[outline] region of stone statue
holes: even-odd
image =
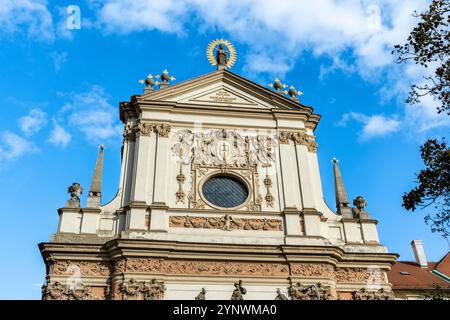
[[[231,297],[231,300],[244,300],[243,294],[244,296],[246,293],[246,289],[242,287],[242,280],[240,280],[234,284],[235,288]]]
[[[222,66],[227,66],[228,61],[227,60],[227,54],[226,52],[223,44],[219,44],[216,54],[216,59],[217,65]]]
[[[357,219],[361,218],[366,219],[370,219],[370,214],[366,211],[364,209],[366,206],[367,205],[367,201],[361,196],[357,196],[353,201],[353,205],[356,206],[352,208],[352,210],[353,218],[357,218]]]
[[[290,289],[289,287],[289,295],[291,296],[292,300],[310,300],[310,298],[306,292],[307,290],[308,289],[304,288],[300,282],[297,282],[295,285],[291,285]]]
[[[281,291],[278,287],[276,293],[277,293],[277,297],[276,295],[275,300],[288,300],[288,298],[282,293],[281,292]]]
[[[309,286],[302,286],[300,282],[298,282],[294,285],[289,288],[289,293],[293,301],[294,300],[330,300],[334,299],[331,294],[330,288],[324,288],[320,282]]]
[[[206,300],[206,289],[204,288],[202,288],[200,292],[195,298],[195,300]]]
[[[72,198],[68,200],[66,206],[69,207],[80,207],[80,200],[79,196],[82,194],[83,190],[80,184],[75,182],[70,186],[69,186],[67,191],[70,195],[71,197]]]

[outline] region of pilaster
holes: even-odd
[[[298,171],[296,158],[295,151],[295,147],[290,139],[286,139],[286,141],[280,138],[280,158],[281,170],[282,182],[284,198],[284,203],[286,208],[292,208],[301,209],[303,206],[301,200],[301,193],[300,189]]]

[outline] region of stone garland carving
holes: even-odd
[[[353,298],[355,300],[393,300],[395,299],[394,295],[392,291],[386,291],[382,288],[376,291],[371,291],[367,290],[363,288],[359,290],[355,292],[354,291]]]
[[[49,283],[45,284],[42,288],[42,299],[45,300],[90,300],[95,299],[91,292],[91,288],[82,284],[79,284],[73,288],[71,288],[58,282]]]
[[[279,275],[289,276],[289,268],[287,264],[267,263],[251,263],[229,262],[202,261],[182,260],[168,260],[153,258],[128,258],[125,263],[121,262],[115,270],[117,272],[131,272],[140,273],[159,274],[163,273],[174,274],[209,275],[258,275],[262,276]]]
[[[151,135],[152,127],[154,126],[149,123],[145,122],[139,122],[137,126],[135,127],[135,131],[136,137],[143,136],[149,136]]]
[[[239,230],[275,231],[282,231],[283,229],[282,221],[278,219],[256,219],[234,218],[227,214],[222,217],[204,217],[182,216],[171,216],[169,220],[169,227],[182,228],[195,228],[214,229],[218,229],[226,231]]]
[[[306,134],[306,132],[302,131],[293,132],[287,131],[280,131],[278,135],[278,138],[281,144],[288,144],[290,139],[291,140],[296,144],[305,145],[307,148],[309,152],[317,153],[318,144],[315,140],[315,137],[311,135]]]
[[[113,261],[113,273],[122,273],[126,271],[127,259],[121,259]]]
[[[274,196],[272,195],[270,190],[272,186],[272,181],[268,174],[266,172],[266,176],[263,181],[264,185],[266,188],[266,193],[265,197],[266,205],[272,207],[274,206]]]
[[[371,275],[366,268],[338,268],[335,272],[335,279],[339,282],[367,282],[369,279]]]
[[[123,136],[126,141],[131,141],[131,142],[135,141],[136,137],[143,136],[150,136],[153,130],[158,136],[163,137],[168,137],[171,128],[169,124],[164,123],[158,124],[154,124],[146,122],[139,122],[137,125],[130,122],[126,124],[125,123]]]
[[[292,275],[308,277],[315,277],[334,278],[334,267],[329,264],[321,264],[306,263],[302,264],[291,264],[291,271]]]
[[[307,286],[303,286],[299,281],[295,285],[291,285],[288,291],[290,296],[292,300],[332,300],[333,298],[331,292],[329,288],[324,288],[320,282],[314,285]]]
[[[176,203],[181,202],[184,204],[185,202],[185,193],[183,189],[184,181],[185,183],[186,178],[183,172],[183,164],[184,163],[180,162],[180,168],[179,173],[176,177],[177,182],[179,187],[175,195],[176,197]]]
[[[58,260],[53,262],[51,266],[50,273],[57,275],[62,275],[71,274],[75,266],[82,276],[109,276],[111,269],[110,265],[108,263],[101,261],[78,261],[62,260]]]
[[[166,288],[163,281],[159,281],[153,278],[150,282],[141,281],[137,281],[131,278],[130,280],[121,284],[119,290],[122,296],[122,300],[158,300],[163,299]]]
[[[157,134],[158,136],[163,137],[168,137],[171,129],[170,125],[163,123],[162,124],[158,124],[154,125],[154,130]]]
[[[124,136],[125,141],[129,141],[134,142],[136,137],[135,134],[135,126],[130,122],[129,122],[125,124],[124,129],[123,138]]]

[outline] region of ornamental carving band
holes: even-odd
[[[207,275],[258,275],[265,276],[270,275],[285,276],[289,276],[289,268],[287,264],[275,263],[251,263],[229,262],[202,261],[182,260],[166,260],[154,258],[128,258],[126,264],[125,272],[159,274],[163,273],[176,274]]]
[[[73,274],[75,270],[83,276],[107,276],[111,273],[111,268],[109,264],[105,262],[99,261],[80,261],[60,260],[52,262],[51,266],[50,273],[57,275],[62,275]]]
[[[317,151],[318,144],[315,140],[315,137],[311,135],[306,134],[306,132],[302,131],[290,132],[292,131],[280,131],[278,135],[279,140],[281,144],[288,144],[291,139],[295,144],[301,145],[305,145],[307,148],[309,152],[311,152],[316,153]]]
[[[215,229],[219,229],[227,231],[236,230],[245,230],[268,231],[282,231],[283,229],[282,221],[278,219],[256,219],[234,218],[229,215],[226,215],[220,218],[216,217],[205,217],[183,216],[171,216],[169,226],[176,228],[192,228]]]

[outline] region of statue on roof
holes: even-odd
[[[232,67],[236,60],[236,51],[233,45],[229,41],[222,39],[215,39],[209,43],[206,53],[210,64],[214,66],[217,65],[217,69],[220,70]]]
[[[82,194],[83,190],[83,189],[79,183],[75,182],[70,186],[68,187],[67,191],[70,195],[71,197],[67,202],[66,206],[69,207],[80,207],[80,200],[79,196]]]
[[[218,65],[221,66],[226,66],[227,64],[227,54],[224,48],[224,45],[220,43],[216,52],[216,60]]]
[[[366,211],[364,210],[367,204],[367,201],[361,196],[357,196],[353,201],[353,205],[356,206],[352,208],[353,219],[354,218],[360,219],[361,218],[366,219],[370,219],[370,214]]]

